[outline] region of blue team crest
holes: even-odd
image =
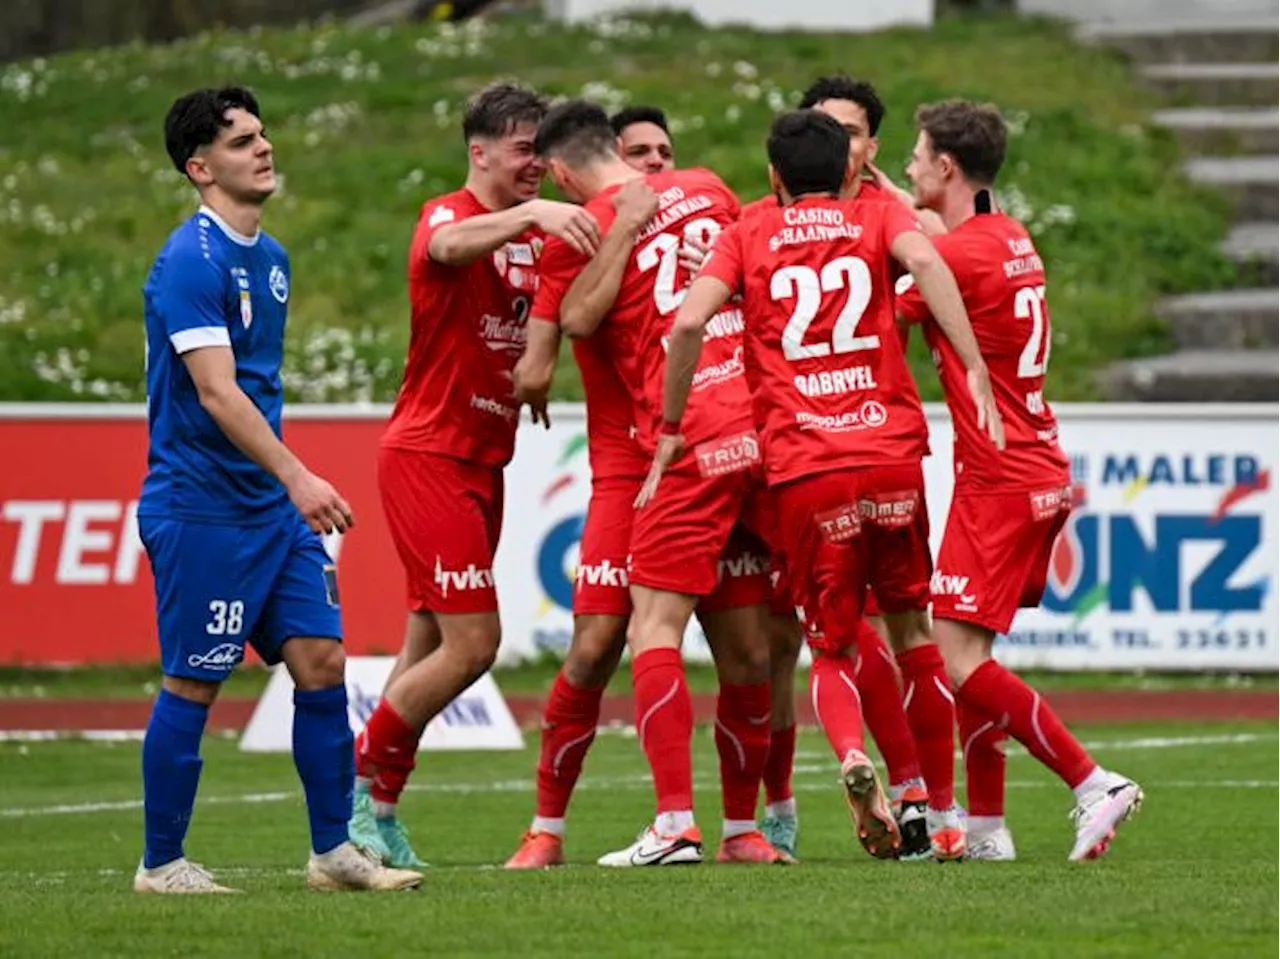
[[[269,276],[269,288],[275,299],[282,304],[287,303],[289,292],[289,283],[287,275],[283,269],[277,265],[271,268]]]

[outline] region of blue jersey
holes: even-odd
[[[205,206],[171,234],[153,265],[144,288],[147,359],[149,444],[148,469],[139,505],[139,515],[251,526],[271,521],[289,502],[282,484],[233,445],[202,406],[181,354],[200,347],[230,346],[234,352],[237,383],[280,437],[283,391],[280,375],[289,292],[289,261],[283,246],[263,232],[251,238],[237,233]]]

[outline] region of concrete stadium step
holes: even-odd
[[[1230,197],[1234,203],[1238,219],[1261,220],[1268,219],[1275,220],[1280,212],[1280,205],[1277,201],[1277,192],[1280,187],[1280,167],[1274,154],[1267,156],[1219,157],[1204,157],[1189,159],[1182,167],[1190,179],[1197,183],[1218,189]]]
[[[1157,313],[1168,322],[1175,340],[1182,349],[1240,350],[1267,347],[1274,349],[1280,344],[1280,289],[1260,289],[1228,290],[1206,293],[1197,293],[1167,298],[1158,305]]]
[[[1241,285],[1263,286],[1276,286],[1280,279],[1280,232],[1274,222],[1248,222],[1239,224],[1233,228],[1221,245],[1223,252],[1238,265]]]
[[[1273,18],[1211,20],[1189,19],[1094,23],[1084,24],[1077,33],[1084,42],[1103,44],[1122,50],[1136,61],[1147,64],[1174,63],[1275,62],[1280,51],[1277,32],[1280,22]]]
[[[1275,108],[1211,108],[1195,107],[1160,110],[1152,114],[1153,122],[1171,131],[1187,152],[1200,155],[1231,155],[1268,153],[1275,154],[1280,147],[1280,112]]]
[[[1126,361],[1111,365],[1099,374],[1099,384],[1108,400],[1115,401],[1160,402],[1276,402],[1280,387],[1280,356],[1274,348],[1254,350],[1184,350],[1165,356]]]
[[[1268,63],[1192,64],[1160,64],[1143,67],[1138,72],[1138,79],[1176,103],[1227,106],[1264,106],[1277,104],[1277,84],[1280,79],[1280,73],[1275,62]]]

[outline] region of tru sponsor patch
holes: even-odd
[[[761,453],[758,435],[753,431],[746,431],[742,433],[706,442],[695,447],[694,452],[701,476],[712,477],[749,469],[761,461]]]

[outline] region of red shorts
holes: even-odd
[[[579,549],[579,564],[576,572],[573,611],[575,615],[598,615],[629,616],[631,609],[627,571],[634,515],[634,501],[643,479],[627,477],[609,477],[593,481]]]
[[[579,563],[575,577],[573,615],[594,615],[629,616],[632,608],[629,590],[628,558],[635,515],[634,500],[642,484],[641,478],[612,477],[594,481],[579,549]],[[699,611],[714,612],[765,602],[765,586],[768,569],[768,551],[753,534],[741,528],[734,528],[718,560],[715,587],[699,604]]]
[[[770,558],[768,549],[757,535],[740,522],[733,529],[717,564],[717,581],[713,591],[701,599],[698,605],[699,613],[714,613],[743,607],[768,604],[770,599]]]
[[[927,608],[932,567],[928,538],[928,522],[920,464],[835,471],[798,479],[777,487],[784,552],[793,569],[792,592],[804,618],[807,639],[816,650],[841,651],[855,647],[869,587],[873,588],[884,611],[899,612]]]
[[[449,614],[495,612],[498,608],[492,568],[502,522],[504,488],[501,469],[471,464],[441,456],[393,448],[381,448],[378,455],[378,484],[390,532],[406,574],[409,609]]]
[[[687,458],[664,474],[655,498],[634,516],[629,573],[631,583],[655,589],[708,598],[722,581],[737,590],[739,582],[753,596],[753,602],[734,601],[733,607],[765,602],[768,595],[767,564],[744,561],[729,543],[734,535],[744,550],[759,549],[747,539],[747,531],[757,535],[763,525],[760,514],[764,493],[755,462],[743,457],[724,473],[705,466],[702,455]],[[731,437],[717,443],[718,447],[743,443],[743,437]],[[753,440],[749,448],[758,458],[758,442]],[[746,527],[735,534],[736,526]]]
[[[1002,634],[1008,631],[1019,608],[1039,606],[1043,594],[1053,546],[1068,516],[1072,504],[1070,489],[1064,484],[1033,492],[957,492],[952,502],[931,585],[934,616],[972,623]]]

